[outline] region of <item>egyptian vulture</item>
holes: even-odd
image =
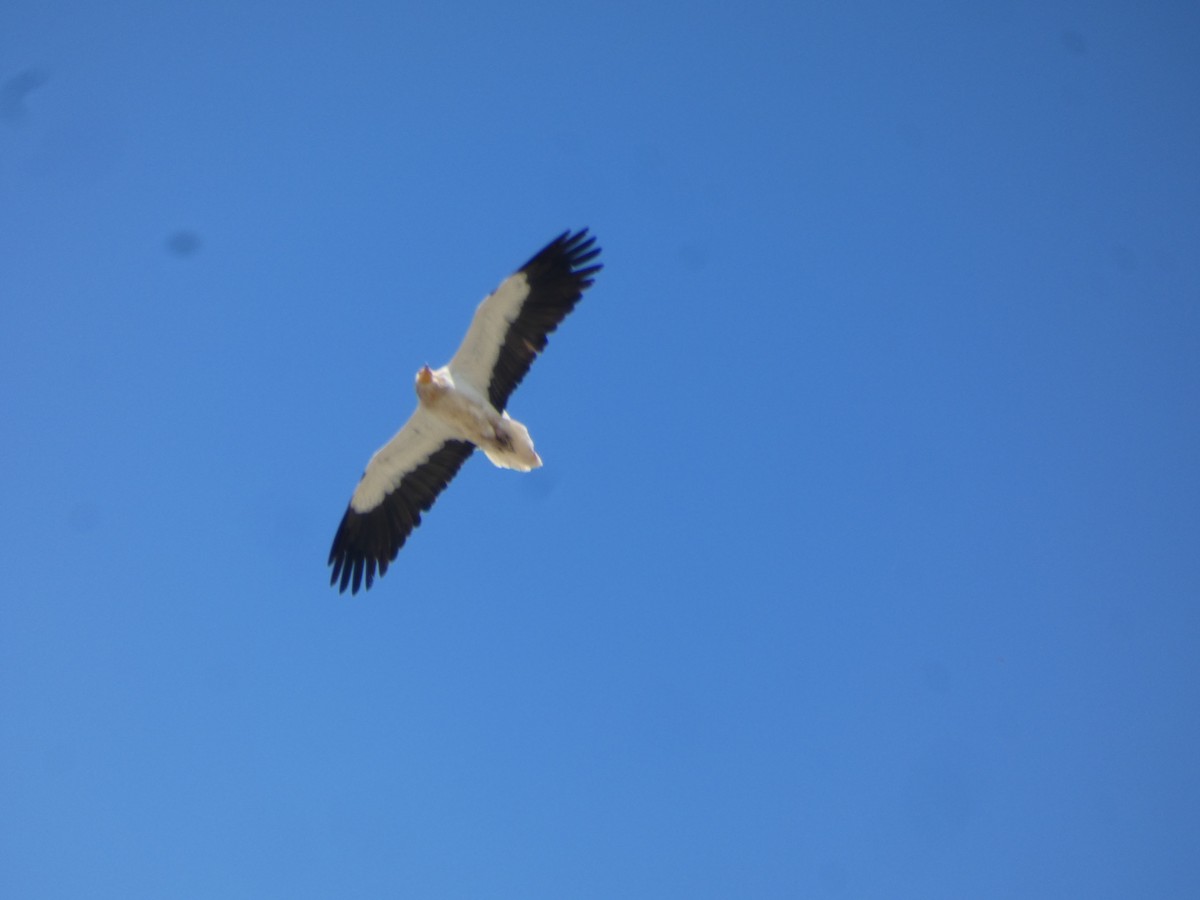
[[[593,263],[601,251],[585,228],[573,234],[566,231],[529,260],[480,303],[465,338],[447,365],[433,371],[426,364],[416,373],[417,408],[396,435],[374,454],[353,494],[333,540],[328,562],[332,566],[331,583],[341,591],[371,587],[377,572],[382,577],[414,528],[477,446],[495,466],[526,472],[543,465],[525,426],[507,415],[506,404],[552,333],[578,302],[602,265]]]

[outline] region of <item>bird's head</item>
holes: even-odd
[[[431,384],[433,379],[432,371],[428,365],[424,365],[418,372],[416,378],[417,384],[423,386]]]

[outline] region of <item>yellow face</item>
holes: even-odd
[[[420,369],[417,375],[417,383],[421,385],[429,385],[432,381],[432,370],[426,365]]]

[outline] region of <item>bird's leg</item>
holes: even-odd
[[[503,426],[494,423],[493,428],[493,437],[497,446],[503,450],[507,451],[511,450],[513,446],[511,437]]]

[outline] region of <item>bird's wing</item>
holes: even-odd
[[[419,406],[399,432],[372,457],[354,493],[334,538],[328,561],[332,567],[331,584],[339,584],[339,591],[357,593],[365,578],[365,587],[370,588],[376,574],[383,575],[412,531],[421,522],[421,513],[427,511],[473,451],[473,444],[455,438],[453,432],[435,416]]]
[[[479,304],[467,334],[448,366],[457,384],[464,380],[481,392],[486,391],[490,403],[496,410],[503,411],[511,394],[520,383],[536,357],[546,346],[548,337],[579,301],[583,291],[593,283],[593,277],[601,268],[601,264],[587,265],[601,253],[593,238],[584,229],[573,234],[565,232],[540,251]]]

